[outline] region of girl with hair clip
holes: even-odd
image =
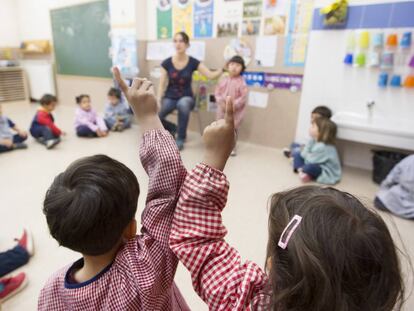
[[[366,207],[355,197],[348,193],[331,188],[324,188],[317,186],[303,186],[292,190],[274,194],[270,200],[269,211],[266,271],[251,261],[242,261],[239,252],[225,241],[226,229],[223,224],[221,214],[227,202],[229,184],[223,170],[234,145],[235,138],[232,100],[227,99],[225,120],[216,121],[205,130],[203,137],[205,148],[204,159],[186,176],[175,213],[170,239],[170,247],[190,272],[194,289],[212,310],[336,311],[385,311],[400,310],[404,300],[404,289],[397,249],[386,225],[380,216]]]

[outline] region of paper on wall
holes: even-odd
[[[217,37],[237,37],[241,32],[240,26],[242,18],[243,10],[243,2],[239,0],[240,1],[217,0],[217,4],[215,8],[215,23],[216,33]]]
[[[256,63],[258,66],[269,67],[274,67],[277,53],[277,36],[262,36],[256,38],[256,42],[255,57]]]
[[[268,103],[269,94],[265,92],[261,92],[251,91],[249,93],[248,105],[251,106],[261,108],[266,108]]]
[[[149,42],[147,45],[147,49],[146,60],[163,60],[174,55],[175,52],[173,42]],[[187,54],[203,62],[205,58],[205,41],[192,41],[190,47],[187,51]]]

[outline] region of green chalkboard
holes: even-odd
[[[103,1],[98,1],[74,6],[51,10],[51,19],[53,39],[57,70],[58,74],[67,75],[87,76],[98,77],[111,77],[110,69],[113,64],[109,55],[109,49],[111,45],[111,41],[109,36],[110,26],[108,0]]]

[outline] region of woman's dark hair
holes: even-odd
[[[132,171],[123,164],[105,155],[96,155],[80,159],[74,162],[62,173],[57,176],[48,190],[44,201],[43,210],[52,236],[63,246],[84,254],[94,256],[103,254],[109,251],[120,241],[123,231],[134,218],[137,208],[137,202],[140,191],[137,179]]]
[[[332,117],[332,113],[331,109],[325,106],[317,106],[312,110],[312,114],[316,114],[322,117],[330,119]]]
[[[109,90],[107,95],[110,96],[116,97],[117,99],[121,100],[121,91],[119,89],[112,87],[111,86],[110,90]]]
[[[404,300],[404,285],[397,250],[386,224],[378,214],[367,208],[355,197],[348,193],[331,188],[325,188],[317,186],[304,186],[288,191],[274,194],[270,199],[269,236],[267,251],[267,259],[271,262],[269,276],[272,289],[272,301],[271,310],[293,311],[316,310],[354,311],[358,310],[383,311],[400,310]],[[279,247],[278,242],[284,229],[295,214],[301,216],[302,220],[288,242],[286,250]]]
[[[179,31],[181,32],[177,32],[174,37],[178,35],[180,35],[182,39],[185,44],[190,45],[190,39],[188,35],[183,31]]]
[[[46,94],[42,96],[40,100],[40,104],[43,106],[51,104],[53,102],[57,102],[57,97],[53,95],[49,94]]]
[[[318,141],[322,142],[326,144],[334,145],[336,141],[337,129],[337,127],[335,123],[329,119],[325,118],[315,118],[313,122],[317,125],[319,132],[319,134]]]
[[[83,98],[89,98],[90,100],[90,96],[86,94],[82,94],[78,96],[76,96],[76,103],[79,104],[81,103]]]

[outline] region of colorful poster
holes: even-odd
[[[285,34],[286,30],[287,30],[286,23],[287,18],[286,17],[288,13],[288,8],[289,0],[264,0],[264,14],[263,12],[264,20],[264,25],[263,31],[264,35],[270,35]]]
[[[262,72],[245,72],[244,71],[243,76],[247,85],[250,86],[259,87],[263,87],[265,79],[264,78],[265,74]]]
[[[285,48],[285,66],[304,66],[309,36],[309,32],[311,28],[313,13],[314,0],[292,0],[291,2],[289,26],[287,40]]]
[[[302,87],[303,77],[302,75],[292,74],[277,74],[265,73],[264,76],[264,86],[269,89],[281,88],[282,89],[289,89],[292,91],[297,91],[301,89]]]
[[[157,9],[157,38],[160,39],[168,39],[172,37],[172,11],[171,0],[158,0]]]
[[[214,0],[195,0],[194,9],[194,38],[204,38],[213,36],[213,26],[214,4]]]
[[[242,35],[258,35],[260,32],[262,12],[263,3],[262,0],[243,0],[243,16],[242,31]]]
[[[173,27],[174,33],[178,32],[183,31],[191,38],[193,37],[193,26],[192,22],[193,16],[193,9],[192,0],[173,0]]]
[[[235,37],[239,36],[240,32],[240,26],[242,18],[243,8],[243,2],[240,0],[218,0],[216,8],[216,31],[217,37]]]
[[[133,77],[137,76],[139,72],[138,67],[136,39],[135,32],[130,32],[124,29],[113,30],[111,39],[112,43],[111,53],[113,66],[117,66],[121,72],[124,77]]]

